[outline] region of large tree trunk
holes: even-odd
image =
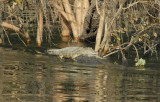
[[[75,0],[74,4],[76,17],[77,25],[77,32],[79,37],[80,37],[81,31],[82,27],[81,29],[82,21],[82,1],[84,0]]]
[[[0,44],[4,43],[3,42],[3,41],[0,37]]]
[[[79,38],[78,31],[77,33],[77,28],[76,19],[72,11],[70,4],[68,0],[62,0],[62,2],[64,6],[67,16],[68,20],[68,23],[69,21],[72,29],[73,35],[75,40],[78,40]]]
[[[61,15],[60,20],[61,25],[62,29],[62,31],[61,36],[64,37],[69,37],[71,32],[71,28],[68,22],[63,16],[64,15]]]
[[[89,1],[87,0],[75,0],[74,4],[75,8],[76,17],[77,25],[77,31],[79,35],[79,37],[81,37],[83,33],[81,32],[83,32],[84,20],[89,7]]]
[[[64,33],[64,32],[68,33],[70,32],[69,29],[67,31],[67,26],[68,28],[71,27],[73,35],[75,41],[78,41],[80,37],[82,34],[84,23],[84,19],[88,10],[89,6],[89,0],[75,0],[74,3],[74,8],[73,8],[75,12],[74,13],[71,7],[71,5],[68,0],[59,0],[57,4],[55,3],[54,5],[58,10],[61,14],[62,16],[63,17],[61,22],[62,26],[62,28],[65,30],[62,30],[62,34],[66,35]],[[66,21],[63,20],[65,19]],[[67,20],[67,24],[66,22]]]
[[[61,36],[64,37],[69,37],[71,32],[71,28],[69,23],[64,16],[65,15],[60,14],[60,21],[62,29],[62,31]],[[59,0],[58,3],[60,5],[61,11],[62,9],[64,13],[65,11],[65,9],[64,8],[61,0]]]
[[[83,0],[82,5],[82,19],[83,17],[82,22],[82,26],[84,24],[84,20],[88,11],[89,7],[90,7],[89,0]]]
[[[40,2],[39,10],[38,21],[37,34],[37,45],[40,46],[42,45],[43,33],[43,11],[41,3]]]

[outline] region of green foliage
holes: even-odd
[[[118,34],[115,34],[115,35],[118,41],[119,40],[120,41],[121,40]]]
[[[135,66],[144,66],[146,63],[145,59],[140,58],[140,60],[139,58],[136,64],[135,62]]]
[[[17,3],[22,4],[22,0],[15,0]]]
[[[7,0],[12,3],[15,2],[19,3],[17,4],[22,4],[22,0]]]

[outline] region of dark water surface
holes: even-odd
[[[100,65],[89,65],[79,64],[72,62],[61,62],[56,59],[58,58],[42,55],[35,55],[31,54],[21,51],[16,50],[12,50],[8,48],[0,48],[0,102],[160,102],[160,71],[158,67],[154,68],[154,63],[151,62],[153,68],[149,67],[150,68],[140,68],[130,67],[126,68],[122,66],[112,64],[107,62],[106,64]]]

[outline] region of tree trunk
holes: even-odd
[[[159,24],[160,22],[160,1],[158,0],[157,1],[157,2],[159,6],[158,10],[159,10],[158,18],[159,20]]]
[[[104,34],[105,34],[107,39],[105,45],[104,49],[104,53],[108,51],[109,49],[109,44],[111,40],[111,35],[109,30],[108,29],[108,24],[106,22],[105,26],[105,30]]]
[[[56,2],[54,5],[59,11],[63,17],[64,18],[61,22],[62,24],[62,28],[64,28],[64,30],[62,32],[63,35],[61,36],[65,35],[69,35],[69,33],[71,31],[67,30],[67,26],[69,28],[71,28],[73,34],[74,40],[74,41],[78,41],[80,37],[82,34],[84,23],[84,19],[88,10],[89,6],[89,0],[75,0],[74,3],[74,11],[75,11],[74,13],[71,7],[71,5],[68,0],[59,0],[57,4]],[[63,20],[65,19],[67,22],[67,23]],[[66,34],[67,32],[68,34]]]
[[[3,42],[3,41],[0,37],[0,44],[4,43]]]
[[[40,46],[42,45],[43,35],[43,9],[41,4],[40,3],[39,10],[38,21],[37,34],[37,45]]]
[[[87,0],[75,0],[74,4],[75,8],[76,17],[77,25],[77,31],[80,38],[82,35],[84,23],[84,20],[89,7],[89,1]]]
[[[62,27],[62,31],[61,36],[64,37],[69,37],[71,32],[71,28],[69,24],[68,25],[68,21],[62,16],[64,15],[61,15],[60,20],[61,25]]]
[[[83,29],[85,25],[84,26],[84,21],[87,13],[90,5],[89,4],[89,0],[82,0],[81,4],[82,2],[82,7],[81,5],[82,9],[81,7],[82,11],[81,9],[82,14],[81,15],[81,19],[80,32],[80,38],[83,34]]]
[[[70,4],[68,0],[62,0],[63,6],[64,4],[64,9],[65,9],[67,16],[69,24],[70,23],[72,30],[74,38],[76,41],[79,39],[79,34],[78,36],[77,27],[76,20],[71,8]]]
[[[103,2],[103,3],[100,15],[100,21],[98,30],[97,34],[96,39],[95,51],[98,51],[100,47],[100,44],[101,40],[104,27],[105,13],[105,2]],[[97,7],[97,9],[98,9],[98,8]]]
[[[82,21],[82,1],[84,0],[75,0],[74,4],[76,17],[77,25],[77,32],[79,37],[80,37],[81,31],[82,27],[81,29]]]
[[[60,22],[62,27],[62,31],[61,36],[64,37],[69,37],[71,32],[71,28],[69,23],[64,16],[65,15],[60,14]],[[58,2],[60,6],[61,10],[63,10],[64,13],[65,11],[61,0],[58,1]]]
[[[83,20],[82,18],[82,23],[84,23],[84,20],[85,18],[90,5],[89,2],[89,0],[83,0],[82,5],[82,16]]]

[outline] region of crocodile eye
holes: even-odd
[[[47,53],[51,53],[50,49],[49,51],[48,49]]]

